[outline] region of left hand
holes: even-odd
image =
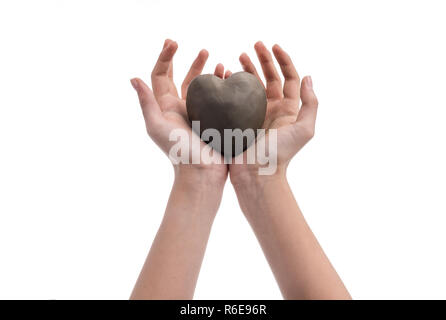
[[[290,57],[280,46],[275,45],[272,51],[279,65],[285,81],[283,85],[279,74],[275,67],[272,55],[262,42],[256,42],[255,48],[266,82],[267,109],[263,127],[266,131],[266,135],[262,139],[267,139],[269,129],[277,129],[277,148],[274,155],[269,149],[269,157],[275,157],[277,161],[277,169],[274,175],[284,176],[289,162],[292,158],[314,135],[315,124],[318,105],[318,101],[314,92],[311,77],[306,77],[301,81]],[[264,166],[258,162],[251,164],[246,163],[246,157],[247,151],[237,157],[242,158],[242,164],[230,164],[230,175],[231,181],[234,185],[243,184],[248,181],[259,181],[263,176],[259,176],[259,168]],[[243,53],[240,57],[240,61],[244,70],[254,75],[263,83],[253,64],[247,54]],[[257,146],[259,142],[259,136],[256,141]],[[249,147],[254,148],[254,144]]]

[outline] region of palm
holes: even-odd
[[[169,95],[162,97],[159,102],[160,108],[165,119],[170,122],[173,126],[178,127],[188,127],[188,121],[187,117],[185,101],[184,100],[169,94]]]
[[[295,101],[287,101],[283,100],[268,100],[266,116],[265,117],[264,128],[273,129],[277,129],[284,126],[294,123],[296,119],[298,107],[298,102],[296,106]]]
[[[255,46],[256,51],[261,64],[266,81],[267,109],[263,128],[267,130],[267,136],[269,129],[277,129],[277,162],[278,166],[286,166],[294,154],[298,152],[313,135],[317,104],[316,98],[312,89],[311,80],[304,79],[301,86],[299,77],[288,55],[278,46],[273,47],[274,54],[281,68],[282,73],[285,79],[284,85],[282,87],[281,79],[275,67],[270,53],[263,44],[259,42]],[[246,171],[257,170],[260,165],[257,164],[251,165],[245,163],[243,164],[232,164],[230,167],[231,178],[236,177]],[[245,54],[240,55],[240,61],[245,71],[249,72],[257,76],[260,82],[262,81],[249,57]],[[302,108],[299,109],[301,95],[303,103]]]
[[[185,97],[186,99],[187,89],[193,78],[200,75],[208,56],[207,51],[202,50],[194,61],[190,70],[186,76],[181,87],[181,98],[173,80],[173,57],[177,49],[177,44],[170,40],[166,40],[163,49],[157,62],[152,72],[153,95],[156,100],[149,103],[141,101],[149,135],[167,155],[174,142],[169,140],[170,133],[175,129],[183,129],[190,135],[194,134],[191,129],[187,114]],[[221,164],[205,164],[200,161],[200,163],[190,165],[199,168],[216,170],[220,172],[222,176],[226,176],[228,170],[227,165],[223,163],[223,158],[219,155]],[[222,65],[218,65],[215,74],[218,76],[223,77]],[[200,141],[200,149],[209,148],[204,142]],[[190,164],[178,164],[181,166]],[[191,149],[188,153],[191,154]]]

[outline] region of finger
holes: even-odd
[[[206,49],[202,49],[199,53],[197,57],[192,64],[190,69],[185,78],[181,87],[181,91],[183,99],[186,98],[187,90],[188,87],[191,81],[196,77],[200,75],[208,58],[209,54]]]
[[[278,44],[273,46],[273,52],[275,57],[278,62],[285,80],[283,87],[283,94],[285,98],[295,99],[299,99],[300,87],[300,80],[297,72],[290,57]]]
[[[219,63],[216,67],[214,73],[215,76],[222,78],[224,77],[224,68],[223,64]]]
[[[172,90],[172,80],[169,76],[169,66],[171,65],[173,57],[178,47],[177,43],[171,40],[163,49],[160,55],[152,72],[152,81],[153,91],[156,97],[161,96],[168,93]]]
[[[302,106],[299,111],[297,118],[297,123],[307,130],[308,130],[310,136],[314,135],[314,131],[317,113],[318,105],[318,101],[316,96],[313,90],[313,85],[312,80],[310,76],[307,76],[303,79],[300,91],[300,97],[302,101]]]
[[[279,75],[274,65],[271,53],[267,49],[262,42],[258,41],[255,45],[255,49],[263,71],[266,81],[266,93],[268,98],[282,98],[282,89],[281,80]]]
[[[171,61],[169,65],[168,73],[168,77],[172,79],[173,79],[173,62]],[[166,39],[163,46],[163,49],[166,48],[166,47],[170,42],[174,42],[172,40],[168,39]]]
[[[232,74],[233,73],[229,70],[228,69],[225,73],[224,77],[225,79],[230,77]]]
[[[263,82],[258,73],[254,65],[249,57],[246,53],[242,53],[240,57],[239,58],[240,64],[241,62],[242,67],[245,72],[248,72],[256,76],[260,82],[264,86]]]
[[[152,76],[167,76],[169,71],[170,65],[171,67],[173,57],[178,47],[178,46],[176,42],[169,39],[166,39],[163,46],[163,49],[160,54],[156,64],[152,72]]]
[[[178,93],[173,80],[173,59],[172,59],[169,64],[169,68],[167,73],[168,77],[170,80],[169,88],[169,92],[173,94],[174,96],[178,96]],[[167,45],[168,45],[173,42],[173,40],[167,39],[166,39],[163,46],[163,49],[167,47]]]
[[[154,124],[161,117],[162,113],[153,93],[147,85],[140,79],[136,78],[131,79],[131,83],[134,89],[136,90],[147,127],[149,130],[149,126]]]

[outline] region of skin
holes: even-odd
[[[230,177],[238,198],[241,209],[253,229],[273,272],[284,298],[289,299],[352,299],[338,275],[326,256],[304,218],[288,184],[286,176],[286,170],[292,157],[313,137],[314,133],[318,101],[314,93],[311,77],[305,77],[301,82],[297,72],[288,54],[276,44],[273,48],[273,54],[280,67],[284,80],[283,86],[279,74],[274,65],[273,57],[261,41],[254,46],[266,80],[267,110],[264,129],[277,129],[277,171],[272,175],[258,175],[259,164],[230,164]],[[262,81],[248,55],[244,53],[239,57],[244,70],[257,76]]]
[[[192,299],[212,224],[220,203],[224,186],[228,173],[228,166],[224,164],[181,164],[173,165],[175,177],[172,189],[162,222],[131,295],[131,299]],[[132,79],[131,83],[137,92],[144,117],[148,134],[167,155],[173,142],[169,140],[169,133],[174,129],[180,128],[186,130],[191,137],[192,132],[187,119],[185,98],[188,86],[192,79],[200,74],[208,57],[207,50],[201,50],[192,65],[181,87],[181,98],[173,82],[173,57],[178,47],[177,43],[171,40],[166,40],[161,53],[152,73],[152,80],[153,92],[141,79]],[[224,65],[218,64],[214,74],[220,77],[224,76]],[[207,148],[204,143],[200,141],[200,148]]]
[[[277,129],[278,144],[277,153],[278,165],[275,174],[267,176],[258,175],[259,164],[235,164],[227,165],[221,160],[219,164],[174,164],[175,179],[163,220],[131,295],[131,299],[192,299],[212,224],[220,203],[224,184],[229,173],[242,210],[253,229],[275,276],[285,299],[349,299],[350,295],[325,255],[307,224],[293,196],[286,179],[286,169],[291,159],[313,136],[318,102],[313,91],[311,77],[306,77],[301,81],[288,55],[277,44],[272,48],[285,80],[283,87],[279,74],[275,68],[271,54],[262,43],[258,42],[255,47],[266,81],[266,90],[268,102],[264,129]],[[178,47],[175,41],[166,40],[161,53],[152,73],[153,92],[141,79],[131,79],[140,101],[148,134],[167,155],[174,142],[168,140],[169,134],[173,129],[180,128],[193,135],[187,119],[185,100],[188,86],[192,79],[201,73],[208,56],[207,51],[202,50],[192,65],[181,87],[181,98],[173,82],[173,57]],[[241,54],[240,61],[244,70],[260,78],[252,62],[246,54]],[[218,63],[214,74],[223,78],[231,77],[231,72]],[[204,143],[199,142],[202,149],[207,147]]]

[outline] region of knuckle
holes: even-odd
[[[144,96],[140,96],[139,99],[139,100],[141,107],[145,108],[148,103],[147,104],[147,100]]]
[[[315,130],[314,126],[305,125],[301,125],[303,126],[300,126],[300,133],[302,137],[306,140],[309,140],[313,138],[315,134]]]
[[[161,75],[163,74],[158,71],[154,69],[151,73],[151,78],[152,80]]]
[[[317,107],[318,107],[319,103],[318,99],[314,94],[310,97],[309,101],[312,106]]]
[[[155,123],[154,124],[153,119],[150,120],[152,121],[146,121],[146,130],[149,136],[153,138],[154,137],[156,137],[157,133],[157,131]]]
[[[313,138],[315,133],[315,130],[313,128],[309,128],[305,130],[305,137],[309,140]]]
[[[152,137],[154,136],[154,131],[153,126],[148,124],[147,126],[146,124],[146,130],[149,136]]]

